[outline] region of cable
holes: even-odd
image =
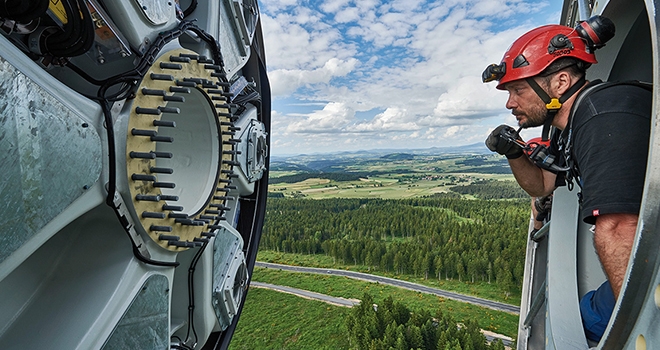
[[[176,349],[192,350],[194,349],[190,347],[183,343],[183,342],[180,337],[173,335],[175,336],[171,336],[171,339],[177,339],[179,344],[171,344],[170,347]]]
[[[11,19],[22,23],[26,23],[38,18],[45,14],[49,5],[49,0],[34,0],[30,1],[22,0],[5,0],[4,6],[0,6],[0,17]]]
[[[183,12],[184,18],[188,17],[196,8],[198,4],[198,1],[196,0],[192,0],[192,1],[188,8]]]
[[[131,236],[128,225],[122,220],[122,216],[118,209],[114,204],[114,196],[116,192],[116,160],[115,143],[114,130],[112,122],[111,112],[107,101],[100,101],[106,126],[108,141],[109,165],[109,173],[108,196],[106,199],[106,204],[111,207],[117,216],[127,234]],[[166,262],[154,260],[143,256],[131,238],[130,239],[134,256],[139,260],[145,263],[152,265],[166,267],[176,267],[180,265],[178,262]]]
[[[247,94],[243,95],[236,96],[232,102],[236,104],[244,104],[246,103],[255,101],[256,102],[260,102],[261,98],[261,97],[259,93],[255,91],[254,91]]]
[[[109,168],[108,194],[106,198],[106,204],[112,208],[122,223],[127,219],[122,220],[122,215],[114,203],[114,199],[117,189],[116,148],[114,130],[110,104],[112,102],[129,98],[133,93],[139,81],[144,77],[162,49],[167,43],[177,38],[189,30],[196,34],[211,46],[215,64],[221,67],[220,72],[224,74],[224,65],[219,43],[210,35],[197,26],[191,21],[183,21],[174,29],[167,32],[160,33],[153,43],[141,58],[135,68],[101,81],[94,79],[85,73],[80,75],[85,79],[94,84],[99,83],[101,84],[94,99],[98,101],[101,106],[107,133]],[[185,343],[189,340],[191,328],[197,344],[198,338],[193,322],[194,300],[194,291],[193,280],[195,267],[208,243],[207,241],[200,249],[192,260],[189,270],[189,326]],[[178,262],[166,262],[153,260],[142,255],[132,238],[131,240],[134,255],[137,259],[145,263],[157,266],[172,267],[180,266]],[[108,90],[122,83],[118,91],[108,96]],[[131,238],[130,225],[124,224],[125,231]],[[77,67],[71,64],[69,68],[76,72],[81,70]],[[217,79],[227,81],[225,74]],[[77,27],[70,27],[71,32]],[[84,0],[77,0],[84,3]]]
[[[156,266],[167,267],[177,267],[181,264],[178,262],[173,262],[159,261],[148,258],[141,254],[139,250],[135,244],[133,244],[133,251],[134,255],[136,258],[144,263]]]
[[[50,54],[57,57],[73,57],[81,55],[90,50],[94,42],[94,24],[89,10],[84,0],[74,0],[75,7],[69,0],[60,2],[65,10],[67,21],[62,31],[51,34],[44,38],[44,50]]]
[[[192,259],[191,264],[188,271],[188,288],[189,296],[188,319],[188,325],[186,337],[184,343],[188,342],[190,338],[190,334],[191,328],[195,339],[193,349],[197,344],[198,340],[198,336],[195,329],[194,324],[194,307],[195,309],[194,300],[194,274],[196,266],[202,254],[206,248],[209,242],[205,242]]]
[[[65,66],[73,71],[91,84],[99,86],[104,84],[106,80],[96,80],[96,79],[92,77],[83,70],[72,63],[73,62],[68,61],[65,65]]]
[[[172,349],[179,350],[191,350],[194,349],[186,346],[174,344],[170,344],[170,348]]]
[[[103,113],[107,136],[109,159],[109,182],[108,195],[106,199],[106,204],[114,208],[114,204],[113,201],[116,190],[116,163],[115,140],[114,131],[111,113],[108,101],[102,100],[100,102]]]

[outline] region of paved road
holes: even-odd
[[[442,290],[410,282],[369,274],[351,271],[342,270],[292,266],[279,264],[260,262],[256,262],[256,266],[298,272],[322,274],[335,275],[341,276],[389,285],[424,293],[431,294],[446,298],[489,308],[494,310],[508,312],[519,316],[519,307],[512,305],[489,300],[476,297]]]
[[[346,307],[352,307],[360,303],[360,300],[356,299],[348,299],[336,297],[291,287],[253,281],[251,281],[250,286],[252,288],[265,288],[274,290],[280,292],[291,294],[309,299],[319,300],[334,305]],[[506,336],[499,334],[483,330],[481,330],[489,343],[499,338],[507,348],[512,345],[512,339]]]
[[[305,298],[319,300],[334,305],[348,307],[352,307],[360,303],[360,300],[356,299],[348,299],[337,297],[335,297],[323,294],[300,289],[286,286],[275,285],[261,282],[251,281],[250,283],[250,287],[265,288],[275,290],[281,292],[303,297]]]

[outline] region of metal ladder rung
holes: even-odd
[[[536,242],[539,242],[545,238],[548,234],[550,226],[550,221],[549,221],[544,224],[542,228],[541,228],[536,232],[532,235],[531,239]]]
[[[523,323],[523,327],[527,328],[531,325],[532,321],[538,313],[545,302],[546,298],[545,292],[547,279],[541,286],[535,296],[529,311]]]

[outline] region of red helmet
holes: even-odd
[[[590,64],[597,63],[593,50],[589,48],[576,29],[560,25],[545,25],[529,31],[516,40],[507,51],[499,65],[490,65],[484,72],[482,78],[484,82],[499,80],[497,89],[504,90],[503,85],[511,81],[532,77],[539,74],[557,59],[565,57],[572,57]]]

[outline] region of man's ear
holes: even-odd
[[[572,84],[573,77],[569,73],[565,71],[560,71],[554,75],[551,81],[551,89],[558,94],[556,96],[561,96],[567,92],[571,88]]]

